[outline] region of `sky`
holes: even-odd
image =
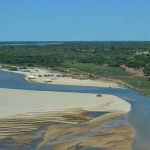
[[[0,0],[0,41],[150,41],[150,0]]]

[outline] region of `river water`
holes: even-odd
[[[114,88],[108,88],[84,86],[76,86],[56,85],[50,85],[34,83],[26,82],[24,79],[24,75],[15,73],[7,72],[0,71],[0,88],[22,89],[27,90],[51,91],[71,92],[86,93],[94,93],[109,94],[117,96],[125,100],[130,103],[132,107],[131,111],[127,114],[127,120],[129,124],[133,127],[136,132],[135,136],[132,142],[132,150],[150,150],[150,97],[148,97],[141,95],[137,92],[127,88],[126,89]]]

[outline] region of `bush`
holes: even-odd
[[[145,66],[143,71],[146,75],[150,76],[150,66],[146,66],[146,68]]]
[[[11,68],[10,66],[10,71],[18,71],[17,67],[12,66]]]

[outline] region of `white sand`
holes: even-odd
[[[115,96],[109,95],[102,95],[102,97],[96,97],[96,94],[90,94],[72,93],[64,92],[66,93],[61,92],[41,91],[31,91],[25,90],[5,89],[0,89],[0,117],[8,117],[13,116],[18,114],[22,114],[30,112],[39,111],[47,111],[58,110],[62,110],[70,108],[80,108],[84,110],[91,111],[110,111],[108,112],[120,110],[126,112],[130,111],[131,106],[130,105],[130,104],[123,100]]]
[[[86,86],[90,86],[105,87],[120,88],[122,88],[117,85],[118,84],[113,83],[95,80],[96,81],[92,80],[83,80],[75,79],[66,77],[60,78],[62,77],[55,79],[57,80],[52,80],[52,82],[46,82],[48,84],[52,84],[67,85],[73,85]],[[45,83],[45,79],[46,80],[49,78],[42,78],[38,77],[35,79],[30,79],[30,81],[41,83]]]
[[[67,85],[72,85],[87,86],[92,86],[103,87],[107,87],[120,88],[122,87],[118,86],[118,84],[112,82],[108,82],[100,80],[87,80],[89,79],[85,80],[76,79],[69,77],[58,77],[55,79],[52,77],[53,78],[49,77],[44,77],[44,73],[45,74],[51,73],[50,72],[40,69],[37,70],[39,71],[33,71],[35,70],[30,71],[33,73],[24,73],[26,76],[25,80],[26,79],[27,81],[31,81],[41,83],[52,84]],[[36,79],[28,79],[28,76],[31,74],[36,76]],[[50,80],[48,79],[52,79],[52,82],[45,82],[46,80]],[[39,74],[43,76],[42,77],[38,77]],[[23,72],[19,72],[17,73],[21,73]]]

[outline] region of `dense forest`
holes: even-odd
[[[67,62],[74,63],[76,62],[81,63],[90,63],[98,65],[107,65],[111,67],[118,67],[122,64],[123,64],[130,67],[138,69],[139,68],[144,68],[144,70],[143,70],[145,74],[150,75],[150,42],[63,42],[62,44],[40,45],[1,45],[0,48],[0,63],[3,64],[8,64],[24,66],[43,66],[50,67],[59,66],[63,66],[64,63],[69,63]]]

